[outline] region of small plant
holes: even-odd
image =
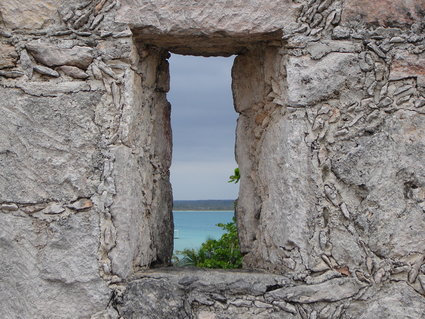
[[[229,176],[229,180],[228,183],[235,183],[235,184],[239,182],[240,178],[240,173],[239,168],[235,168],[234,173],[234,175]]]
[[[226,231],[219,240],[209,239],[203,243],[199,250],[191,249],[185,249],[182,251],[177,251],[177,254],[184,256],[179,259],[177,256],[173,256],[174,264],[178,266],[193,266],[205,268],[214,268],[233,269],[242,267],[242,255],[240,251],[235,217],[232,222],[225,224],[219,223],[216,225]]]
[[[222,228],[225,232],[219,240],[209,239],[202,244],[200,250],[190,249],[185,249],[182,251],[177,251],[176,253],[184,257],[173,256],[173,264],[180,267],[187,266],[192,266],[206,268],[211,268],[234,269],[242,267],[242,255],[240,249],[236,221],[235,217],[233,217],[232,222],[226,224],[220,223],[215,225]],[[235,168],[234,174],[229,177],[229,183],[238,183],[240,179],[240,173],[239,168]],[[236,209],[236,201],[234,202]]]

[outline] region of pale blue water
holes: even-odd
[[[174,252],[188,248],[198,249],[204,241],[210,238],[215,239],[219,239],[224,232],[221,228],[217,227],[216,224],[221,223],[227,223],[231,222],[234,215],[234,211],[173,211],[174,217],[174,227],[175,231],[174,246]]]

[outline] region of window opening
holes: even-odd
[[[167,97],[172,106],[171,119],[173,134],[173,159],[171,169],[171,181],[173,189],[174,205],[174,253],[186,249],[197,249],[209,238],[219,239],[224,231],[215,224],[231,222],[234,215],[234,201],[237,197],[238,185],[227,182],[237,166],[234,155],[236,122],[238,115],[234,109],[231,88],[231,69],[234,58],[185,56],[172,54],[169,60],[170,66],[171,89]]]

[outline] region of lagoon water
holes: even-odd
[[[174,252],[188,248],[198,249],[204,241],[210,238],[215,239],[219,239],[224,232],[220,227],[215,225],[219,223],[227,223],[231,222],[234,215],[234,211],[173,211],[174,217],[174,227],[175,231],[174,246]]]

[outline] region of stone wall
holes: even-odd
[[[126,0],[31,1],[1,0],[0,9],[0,215],[0,304],[3,318],[303,318],[425,318],[425,116],[425,5],[423,1],[349,0],[196,1]],[[238,113],[236,156],[241,172],[237,219],[246,272],[149,269],[170,264],[172,248],[172,197],[169,176],[171,149],[170,106],[165,97],[169,89],[168,56],[168,52],[197,55],[237,55],[232,73],[235,108]]]

